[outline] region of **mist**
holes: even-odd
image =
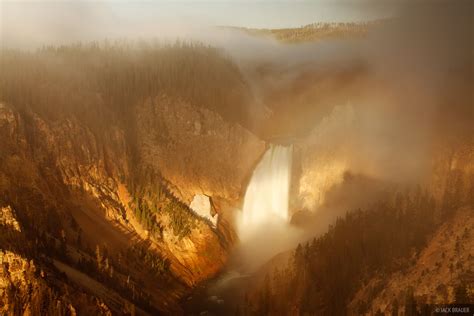
[[[259,1],[255,2],[237,0],[235,1],[155,1],[151,2],[101,1],[6,1],[0,2],[2,44],[9,47],[36,48],[45,45],[65,44],[79,41],[127,39],[131,40],[157,38],[167,38],[173,40],[177,37],[184,38],[197,35],[201,36],[211,28],[218,26],[234,26],[263,28],[296,27],[317,21],[330,22],[336,21],[340,22],[361,21],[386,17],[394,14],[393,6],[367,4],[347,5],[340,3],[316,2],[312,1],[282,2]]]
[[[272,38],[251,36],[240,30],[217,27],[226,23],[251,27],[260,26],[247,21],[226,20],[224,12],[209,14],[197,4],[191,6],[164,4],[161,8],[145,4],[124,8],[108,2],[2,3],[1,44],[7,48],[35,49],[42,46],[117,39],[135,41],[173,41],[177,40],[197,41],[221,48],[240,68],[253,94],[253,101],[246,105],[253,131],[258,135],[260,126],[268,127],[270,136],[275,130],[275,125],[288,125],[285,136],[297,136],[295,147],[301,149],[305,170],[315,170],[315,174],[303,174],[296,184],[298,195],[295,209],[304,208],[316,212],[322,207],[328,207],[324,196],[331,192],[333,200],[337,200],[338,194],[335,188],[344,184],[344,175],[348,172],[387,183],[415,184],[422,181],[428,174],[433,146],[440,146],[440,139],[467,138],[472,140],[474,116],[473,111],[473,35],[472,2],[427,2],[422,4],[396,3],[385,3],[385,7],[369,2],[354,6],[354,12],[323,17],[327,21],[367,21],[384,18],[383,22],[373,27],[365,38],[354,40],[322,40],[314,43],[284,44]],[[258,258],[254,261],[260,263],[270,256],[301,241],[301,237],[289,229],[265,231],[265,239],[259,234],[237,251],[245,254],[242,258]],[[315,99],[295,98],[293,92],[284,90],[300,80],[303,88],[317,89],[326,82],[325,74],[344,83],[333,85],[319,93]],[[284,103],[277,106],[269,95],[281,89]],[[348,197],[343,209],[357,207],[362,201]],[[327,219],[317,218],[320,227],[326,227],[335,217],[330,215]],[[372,6],[377,8],[363,16],[353,13]],[[364,194],[364,203],[375,198],[375,194]],[[264,74],[259,71],[263,65],[271,70]],[[297,105],[304,99],[305,109]],[[280,112],[283,119],[275,123]],[[340,73],[351,75],[340,78]],[[272,247],[266,247],[271,240]]]
[[[434,152],[441,147],[450,147],[461,141],[472,142],[474,133],[473,75],[472,4],[457,2],[456,4],[436,3],[413,5],[401,3],[398,16],[374,27],[363,40],[339,41],[323,41],[315,43],[286,45],[268,39],[256,40],[240,36],[229,51],[247,73],[263,106],[273,113],[268,116],[270,130],[290,121],[287,114],[307,116],[308,110],[290,101],[298,97],[288,91],[288,103],[281,105],[284,110],[265,100],[265,92],[283,89],[310,73],[334,74],[354,70],[344,84],[333,86],[313,100],[305,100],[319,110],[310,122],[296,120],[296,125],[305,125],[303,134],[296,133],[295,150],[300,151],[303,173],[295,184],[298,195],[291,211],[308,210],[314,215],[303,220],[305,233],[295,234],[288,227],[286,232],[269,229],[264,238],[258,235],[246,246],[241,246],[250,262],[260,262],[258,257],[270,242],[273,250],[288,248],[324,232],[335,219],[348,211],[369,206],[396,188],[422,185],[430,180]],[[265,82],[253,71],[260,62],[270,64],[271,72]],[[240,53],[239,47],[244,47],[253,54]],[[271,122],[282,111],[283,120]],[[279,239],[282,234],[289,238]],[[293,133],[289,127],[289,137]]]

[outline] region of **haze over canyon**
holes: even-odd
[[[271,1],[152,2],[104,1],[0,1],[0,315],[435,315],[441,307],[474,309],[474,126],[473,3],[468,1],[381,2]]]

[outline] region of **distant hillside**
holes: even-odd
[[[446,302],[467,303],[473,299],[474,285],[474,273],[472,269],[474,262],[474,224],[473,209],[465,208],[459,210],[452,219],[444,223],[436,232],[426,246],[412,262],[408,268],[385,276],[376,276],[362,287],[354,297],[348,308],[355,314],[371,314],[375,313],[396,314],[405,306],[405,313],[410,313],[407,309],[407,300],[413,302],[409,307],[421,310],[426,303],[442,303]]]
[[[376,21],[362,22],[358,23],[354,22],[346,23],[322,23],[322,22],[310,24],[295,28],[264,29],[237,27],[231,27],[229,28],[243,31],[251,35],[258,36],[270,36],[282,42],[294,43],[335,38],[351,38],[364,37],[372,27],[379,25],[384,22],[381,20],[374,20]]]

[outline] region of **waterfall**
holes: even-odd
[[[288,218],[289,191],[291,174],[292,146],[287,147],[278,145],[272,145],[266,152],[257,166],[253,173],[245,194],[243,210],[239,224],[240,237],[244,238],[252,231],[259,228],[265,228],[265,223],[287,223]]]

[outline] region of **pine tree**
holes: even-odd
[[[399,304],[397,299],[395,299],[392,303],[392,310],[391,315],[394,316],[398,316],[399,310]]]
[[[414,297],[414,292],[412,287],[411,287],[407,290],[405,298],[405,315],[408,316],[417,316],[418,314],[416,301]]]
[[[271,308],[271,288],[270,279],[267,273],[265,276],[263,288],[261,293],[260,312],[261,315],[270,315]]]
[[[98,246],[97,244],[95,253],[96,255],[96,263],[99,270],[103,269],[102,268],[102,263],[103,257],[101,253],[99,245]]]
[[[455,288],[454,295],[455,293],[455,303],[460,304],[462,304],[469,303],[469,299],[468,294],[466,288],[466,284],[465,286],[464,282],[460,282]]]

